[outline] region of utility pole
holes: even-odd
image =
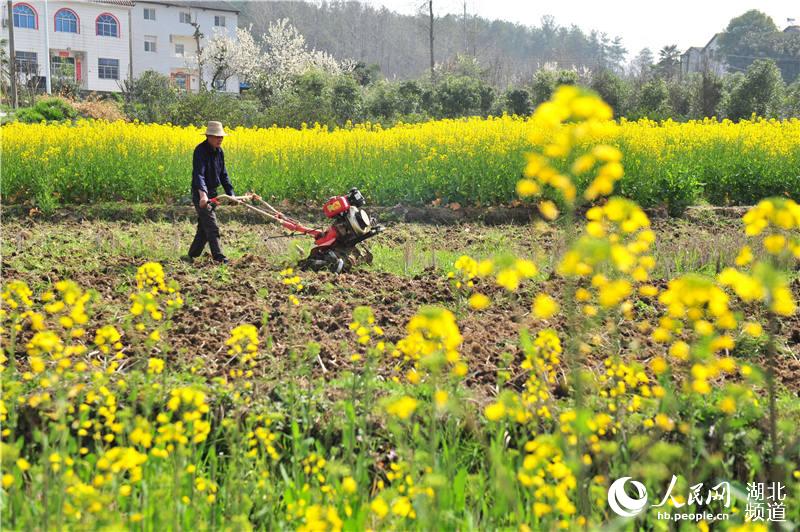
[[[8,0],[7,5],[8,12],[9,42],[9,65],[10,87],[10,98],[12,108],[16,109],[18,105],[17,78],[14,37],[13,8],[12,0]]]
[[[45,60],[46,92],[49,96],[51,93],[51,63],[49,43],[49,29],[48,0],[44,0],[44,25],[45,47]]]
[[[478,17],[477,12],[473,17],[473,21],[472,54],[473,57],[477,57],[477,49],[478,27]]]
[[[464,39],[464,54],[467,55],[468,51],[467,16],[467,5],[466,0],[463,3],[463,17]]]
[[[435,76],[434,45],[434,21],[433,4],[433,0],[429,0],[429,36],[430,58],[430,64],[431,82],[435,84]]]
[[[130,102],[132,95],[134,85],[133,84],[133,37],[132,14],[133,8],[128,8],[128,29],[129,41],[128,45],[129,49],[128,82],[126,100]]]
[[[196,57],[198,64],[198,92],[202,92],[206,89],[203,80],[203,68],[202,57],[201,40],[205,34],[201,33],[199,24],[196,19],[195,21],[190,23],[195,29],[193,36],[196,43]],[[190,86],[188,90],[191,90]]]

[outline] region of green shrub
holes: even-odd
[[[207,121],[214,120],[221,121],[227,125],[237,125],[250,124],[254,119],[253,115],[248,116],[247,110],[236,97],[226,94],[213,91],[204,91],[197,93],[188,93],[177,99],[175,103],[171,105],[167,111],[167,115],[171,123],[178,125],[204,125]],[[257,110],[252,102],[249,102],[249,111],[253,112]]]
[[[17,118],[22,122],[31,123],[41,122],[42,120],[51,121],[57,121],[70,120],[77,117],[78,114],[76,110],[70,103],[63,99],[59,98],[43,98],[36,103],[33,107],[19,109],[16,114]]]
[[[15,116],[20,121],[26,123],[37,123],[45,120],[45,117],[37,110],[33,107],[27,107],[18,109]]]

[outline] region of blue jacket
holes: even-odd
[[[199,205],[199,191],[205,192],[209,199],[217,196],[216,188],[222,185],[227,195],[234,195],[234,191],[225,165],[223,149],[213,149],[206,140],[196,147],[193,154],[192,189],[192,200],[195,205]]]

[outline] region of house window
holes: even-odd
[[[145,20],[150,20],[155,21],[156,19],[156,13],[155,8],[144,8],[143,11]]]
[[[224,91],[225,89],[225,84],[226,86],[225,80],[221,79],[217,79],[213,81],[212,86],[214,90],[219,91]]]
[[[185,49],[184,44],[175,44],[175,55],[180,57],[184,57],[185,53]]]
[[[151,52],[156,53],[156,37],[152,36],[146,36],[144,42],[144,52]]]
[[[55,15],[55,32],[78,33],[79,31],[78,18],[75,12],[66,8],[61,8]]]
[[[109,14],[102,14],[97,18],[96,25],[96,34],[100,36],[119,37],[119,25],[115,17]]]
[[[119,80],[119,59],[98,58],[98,75],[99,79]]]
[[[180,23],[184,23],[191,24],[192,21],[190,12],[180,12],[179,15],[179,19]]]
[[[24,4],[18,4],[13,7],[13,21],[14,27],[18,28],[37,29],[37,18],[36,13],[31,6]]]
[[[27,75],[33,75],[38,73],[37,52],[15,51],[16,68],[17,72]]]
[[[226,27],[226,21],[225,16],[221,16],[217,15],[218,16],[214,16],[214,26]]]
[[[60,79],[75,79],[76,75],[75,57],[71,57],[51,56],[51,72],[54,77]]]
[[[187,89],[187,75],[185,74],[177,74],[174,76],[174,80],[177,87],[181,90],[186,91]]]

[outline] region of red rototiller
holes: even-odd
[[[278,211],[259,196],[252,194],[251,198],[263,205],[264,209],[257,207],[237,198],[225,195],[221,195],[209,200],[215,208],[220,199],[229,199],[259,213],[294,233],[309,235],[314,238],[314,246],[307,257],[297,265],[302,269],[307,269],[316,271],[327,270],[337,273],[345,272],[360,263],[371,264],[373,256],[365,246],[357,245],[382,232],[384,227],[374,223],[364,209],[365,200],[358,188],[352,188],[347,194],[330,198],[323,206],[324,215],[333,221],[332,225],[326,230],[315,229]]]

